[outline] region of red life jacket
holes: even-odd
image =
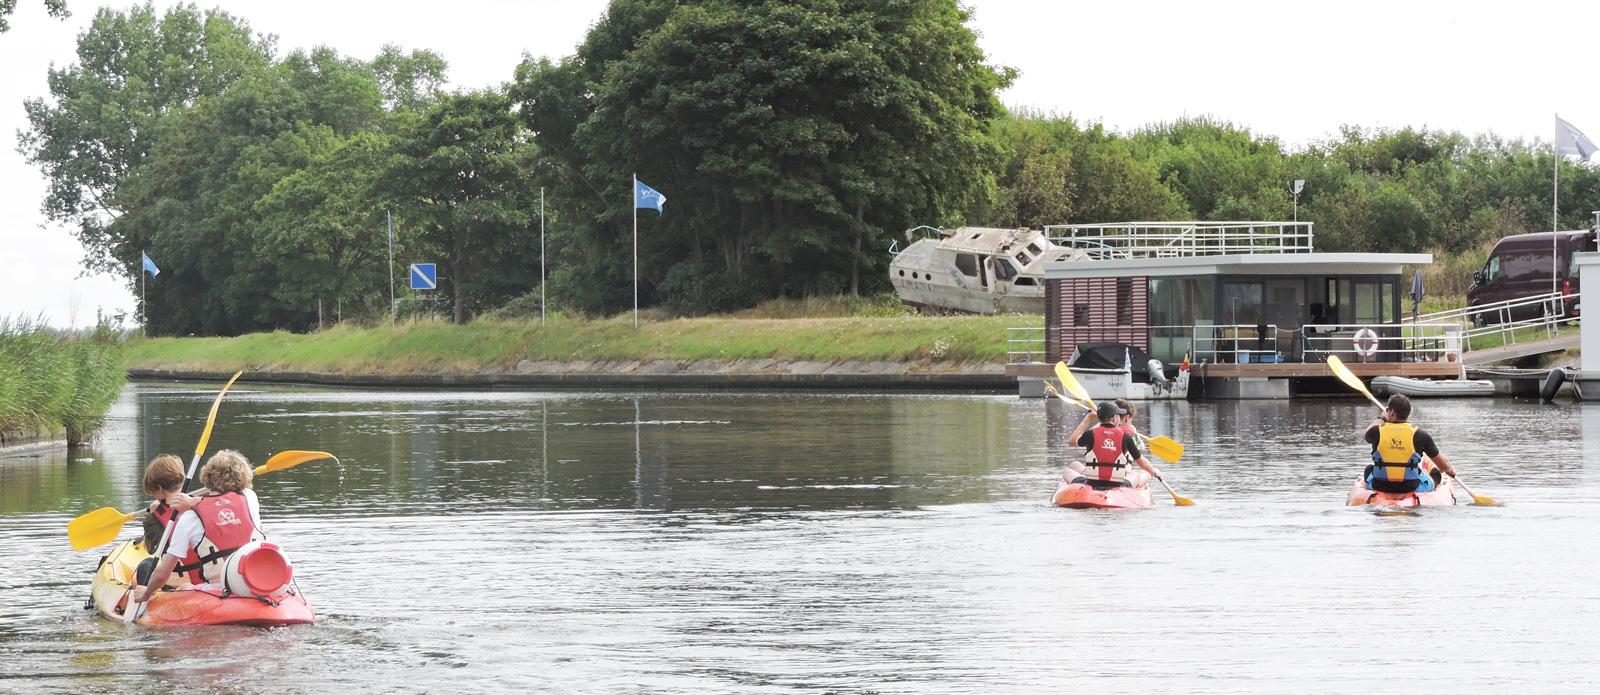
[[[174,569],[179,572],[187,572],[192,583],[221,582],[223,565],[226,558],[239,548],[253,541],[263,539],[252,519],[245,496],[237,492],[227,492],[219,494],[203,496],[191,509],[199,518],[205,531],[196,547],[189,548],[181,564]]]
[[[163,528],[174,520],[175,510],[164,502],[158,502],[155,507],[152,513],[155,518],[160,522]]]
[[[1090,455],[1090,461],[1086,467],[1086,471],[1090,476],[1102,481],[1126,481],[1125,469],[1126,465],[1123,440],[1127,433],[1123,426],[1098,425],[1089,431],[1093,439]]]

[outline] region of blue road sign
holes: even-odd
[[[437,276],[436,263],[416,263],[410,265],[410,288],[414,290],[435,290],[437,286]]]

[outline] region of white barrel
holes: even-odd
[[[268,597],[278,593],[288,586],[293,577],[293,565],[277,545],[269,542],[256,541],[242,547],[230,555],[224,563],[224,585],[231,594]]]

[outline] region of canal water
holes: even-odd
[[[0,692],[250,691],[659,693],[1288,692],[1593,692],[1600,687],[1600,476],[1600,406],[1549,406],[1503,400],[1419,401],[1415,421],[1430,429],[1473,487],[1506,503],[1500,508],[1461,506],[1399,516],[1340,506],[1365,454],[1357,433],[1375,409],[1359,400],[1147,404],[1137,424],[1188,445],[1167,478],[1198,506],[1123,513],[1067,510],[1048,506],[1076,414],[1057,402],[979,395],[362,391],[240,387],[224,400],[210,448],[238,448],[258,463],[279,449],[326,449],[341,456],[257,479],[266,530],[295,560],[300,586],[320,614],[317,626],[149,630],[110,623],[82,608],[100,551],[72,552],[65,522],[96,507],[137,508],[142,464],[159,451],[190,455],[215,391],[194,386],[130,385],[93,448],[0,458]]]

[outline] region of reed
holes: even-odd
[[[111,331],[103,327],[87,335],[55,332],[34,319],[0,318],[0,442],[45,436],[65,435],[71,445],[83,444],[100,426],[106,413],[124,383],[120,339]]]

